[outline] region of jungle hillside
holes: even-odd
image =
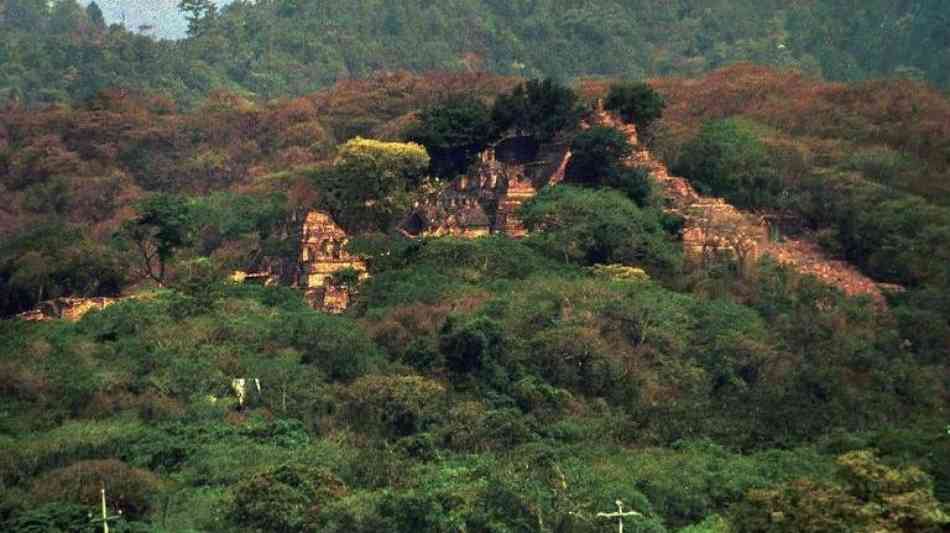
[[[14,533],[217,533],[388,532],[597,533],[618,530],[646,533],[941,533],[950,527],[950,13],[938,0],[660,0],[234,1],[184,0],[177,5],[188,31],[179,39],[157,39],[148,27],[126,28],[91,1],[0,0],[0,375],[0,530]]]

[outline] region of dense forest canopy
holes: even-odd
[[[159,41],[116,25],[107,26],[92,6],[84,8],[74,0],[6,0],[0,13],[0,90],[6,97],[45,102],[87,98],[98,90],[117,84],[165,93],[184,103],[202,98],[210,89],[225,88],[265,98],[305,94],[344,79],[364,77],[380,69],[472,71],[567,80],[587,75],[639,78],[674,75],[694,75],[740,61],[794,68],[835,81],[898,77],[925,80],[942,88],[950,84],[950,14],[941,0],[890,1],[886,0],[817,0],[802,2],[767,0],[657,0],[573,2],[557,0],[523,1],[455,0],[438,2],[367,0],[339,2],[281,0],[237,1],[221,6],[210,0],[191,0],[180,3],[188,20],[188,38],[176,41]]]
[[[138,295],[74,323],[1,321],[0,367],[10,378],[0,391],[8,406],[0,426],[1,520],[18,533],[37,525],[70,530],[99,495],[85,488],[108,479],[129,531],[283,531],[453,531],[461,527],[489,530],[600,532],[594,517],[619,498],[644,514],[640,531],[760,532],[778,512],[791,517],[779,531],[835,531],[856,524],[896,532],[938,531],[950,520],[941,508],[950,498],[950,443],[945,435],[946,363],[950,348],[950,211],[946,206],[950,105],[945,97],[919,81],[828,83],[794,72],[743,64],[696,79],[663,78],[648,85],[587,80],[574,87],[480,74],[381,74],[298,97],[262,103],[230,92],[215,92],[191,112],[165,97],[127,90],[104,91],[80,106],[8,107],[1,116],[3,188],[0,300],[7,315],[54,296]],[[648,109],[643,135],[652,149],[695,183],[746,208],[779,214],[789,235],[815,234],[828,253],[847,259],[876,280],[900,283],[906,291],[889,296],[886,310],[765,259],[747,273],[726,262],[690,269],[647,171],[622,167],[633,146],[610,127],[578,131],[598,96],[619,113]],[[426,188],[426,151],[493,142],[505,130],[569,144],[577,155],[562,185],[543,191],[520,211],[530,237],[408,240],[385,230]],[[295,259],[294,213],[322,208],[362,235],[351,245],[367,258],[370,273],[344,317],[332,317],[309,309],[295,289],[234,285],[226,276],[258,265],[262,256]],[[257,376],[265,389],[246,411],[236,407],[226,385],[236,376]],[[544,124],[511,122],[549,108]]]
[[[598,514],[631,509],[624,529],[644,533],[938,533],[950,527],[950,129],[948,16],[940,1],[540,0],[178,1],[187,38],[163,41],[112,23],[96,2],[0,0],[0,416],[0,529],[14,533],[99,531],[103,487],[110,530],[122,533],[398,532],[597,533],[618,527]],[[346,295],[337,315],[314,298],[306,263],[313,253],[341,268],[322,280],[324,294]],[[690,240],[704,205],[727,213],[714,239]],[[743,257],[739,222],[752,220],[765,253]],[[816,265],[790,263],[777,254],[802,244]],[[425,232],[442,211],[464,233]],[[855,277],[870,291],[849,290]]]

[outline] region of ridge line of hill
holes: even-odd
[[[849,296],[869,296],[877,305],[886,306],[886,301],[881,287],[891,290],[902,290],[900,286],[878,283],[846,261],[829,258],[816,243],[807,237],[793,239],[782,236],[778,239],[770,238],[756,239],[754,256],[768,255],[780,264],[790,267],[801,274],[814,276],[823,282],[839,289]],[[672,203],[680,205],[681,209],[670,209],[686,216],[692,206],[718,204],[724,210],[737,213],[748,221],[750,227],[768,225],[763,218],[738,208],[725,200],[701,195],[685,178],[671,175],[667,166],[653,155],[649,148],[640,142],[636,127],[600,109],[593,116],[593,123],[616,129],[625,135],[635,152],[625,161],[626,166],[646,168],[657,182],[665,198]],[[723,237],[711,235],[713,241],[729,241]],[[715,225],[704,228],[712,232],[716,231]]]

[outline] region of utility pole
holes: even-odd
[[[615,502],[618,507],[618,512],[614,513],[605,513],[601,512],[596,515],[598,517],[611,519],[616,518],[619,520],[619,533],[623,533],[623,518],[630,516],[643,517],[642,514],[635,511],[629,511],[625,513],[623,510],[623,502],[619,499]]]
[[[121,510],[117,515],[109,516],[108,514],[106,500],[106,491],[104,486],[100,490],[101,496],[101,518],[91,521],[95,524],[100,522],[102,523],[103,533],[110,533],[108,522],[111,520],[116,520],[121,518]]]

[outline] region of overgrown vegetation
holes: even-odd
[[[796,74],[742,64],[695,82],[673,79],[644,84],[586,81],[576,91],[565,84],[481,75],[388,74],[269,104],[225,92],[213,93],[191,113],[165,98],[114,90],[72,107],[8,108],[0,115],[1,227],[0,292],[5,317],[57,296],[135,295],[75,322],[0,321],[0,522],[6,531],[92,531],[89,513],[105,483],[116,531],[490,531],[591,532],[616,526],[596,516],[623,506],[643,514],[625,522],[633,532],[830,531],[862,528],[893,532],[942,531],[950,521],[950,448],[946,415],[950,317],[946,193],[947,99],[922,84],[903,82],[831,85]],[[648,172],[624,164],[634,147],[615,129],[578,127],[596,96],[607,96],[606,106],[649,130],[650,145],[699,188],[769,216],[786,233],[811,236],[876,279],[905,285],[885,306],[844,293],[764,259],[741,273],[729,262],[701,269],[682,260],[678,221],[665,213]],[[531,138],[541,153],[573,151],[565,182],[542,190],[517,213],[531,233],[525,238],[409,239],[394,229],[400,215],[444,186],[439,180],[468,172],[478,151],[505,137]],[[231,282],[234,270],[294,267],[301,216],[315,208],[327,211],[354,235],[349,250],[366,258],[370,279],[348,269],[332,276],[332,284],[357,290],[344,316],[312,311],[298,289]],[[352,4],[236,3],[211,20],[197,1],[191,40],[164,46],[188,48],[217,39],[238,14],[269,13],[262,36],[319,13],[349,12]],[[240,406],[231,386],[234,379],[260,380]],[[386,15],[394,36],[403,35],[405,5]],[[521,25],[532,18],[529,7],[498,4]],[[598,32],[578,17],[574,11],[573,31]]]
[[[0,93],[29,102],[61,102],[87,98],[114,84],[167,94],[180,102],[199,102],[210,89],[226,89],[267,98],[306,94],[344,80],[365,77],[379,70],[482,72],[567,80],[586,75],[643,78],[674,75],[694,76],[744,60],[783,68],[791,67],[832,80],[856,81],[871,78],[923,79],[945,88],[950,80],[946,8],[936,1],[824,0],[810,2],[711,0],[641,0],[622,2],[599,0],[581,6],[550,0],[517,3],[477,0],[389,4],[365,0],[333,3],[278,0],[264,2],[193,0],[180,2],[190,28],[188,37],[179,41],[160,41],[117,25],[107,26],[100,10],[74,0],[8,0],[0,14],[0,57],[7,66],[0,75]]]

